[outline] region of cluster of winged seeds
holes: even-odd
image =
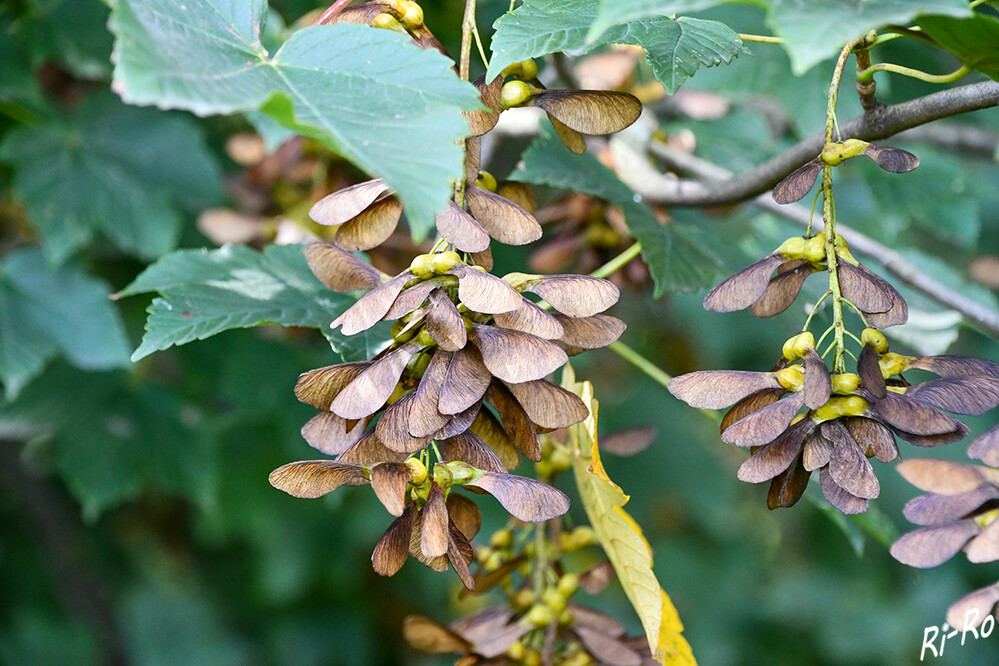
[[[822,298],[853,309],[866,326],[858,337],[848,332],[840,319],[817,340],[807,328],[783,343],[783,354],[769,373],[726,370],[695,372],[672,379],[668,387],[672,394],[695,408],[730,409],[721,421],[721,436],[724,442],[750,448],[751,454],[738,470],[739,479],[753,483],[769,482],[768,507],[790,507],[801,498],[812,472],[818,470],[823,495],[846,514],[864,513],[881,488],[869,458],[889,463],[899,456],[896,437],[920,447],[936,446],[964,438],[969,428],[945,412],[978,416],[999,405],[999,364],[979,358],[954,356],[906,356],[890,352],[888,341],[879,329],[906,323],[909,311],[903,297],[888,283],[858,262],[840,235],[829,238],[824,231],[811,236],[788,238],[773,252],[718,284],[704,299],[704,308],[723,313],[748,308],[759,318],[783,313],[795,300],[808,276],[816,272],[829,273],[830,288]],[[867,155],[888,171],[901,172],[918,167],[918,160],[908,152],[852,140],[830,144],[818,158],[796,171],[775,188],[773,197],[783,204],[800,199],[810,190],[819,172],[854,156]],[[845,371],[845,342],[848,336],[860,344],[855,372]],[[909,371],[926,370],[939,378],[912,384]],[[836,339],[822,355],[817,348],[830,332]],[[836,348],[832,372],[823,357]]]
[[[999,561],[999,440],[999,425],[971,441],[967,453],[969,457],[985,463],[978,465],[931,459],[912,459],[899,464],[898,469],[906,479],[925,493],[910,500],[904,508],[904,514],[909,521],[922,527],[901,537],[891,546],[891,554],[900,561],[914,567],[927,568],[943,564],[962,549],[971,563],[985,563]],[[958,631],[968,631],[983,624],[990,616],[999,600],[999,581],[966,595],[953,604],[947,612],[947,622]]]
[[[309,265],[320,281],[337,292],[368,291],[331,323],[345,335],[361,334],[380,321],[395,321],[388,345],[369,360],[332,365],[301,374],[295,389],[296,397],[320,410],[301,430],[309,445],[337,459],[303,461],[284,465],[270,474],[271,485],[298,497],[318,497],[345,485],[369,485],[394,519],[371,557],[377,573],[394,575],[410,555],[437,571],[453,566],[466,586],[473,589],[471,540],[480,527],[479,509],[471,500],[452,491],[460,487],[493,495],[516,520],[542,522],[564,513],[569,505],[566,495],[546,484],[508,473],[518,466],[520,453],[534,461],[542,459],[538,434],[580,422],[589,414],[580,398],[545,379],[573,354],[611,344],[624,331],[624,322],[602,313],[619,299],[618,289],[606,280],[578,275],[491,274],[490,240],[520,246],[541,237],[541,227],[533,216],[533,196],[523,184],[498,185],[492,176],[479,170],[479,138],[495,126],[510,84],[533,80],[532,92],[517,104],[536,103],[569,129],[564,136],[621,130],[637,118],[641,104],[627,94],[580,91],[540,91],[533,62],[519,64],[489,84],[476,82],[487,110],[467,114],[471,136],[466,141],[466,175],[446,208],[437,215],[438,243],[396,276],[388,276],[351,252],[374,249],[394,231],[404,213],[402,202],[378,179],[338,190],[316,203],[309,215],[316,221],[336,228],[333,244],[314,244],[305,249]],[[421,47],[443,49],[424,24],[417,3],[379,0],[321,17],[320,22],[357,22],[405,32]],[[576,120],[573,115],[604,112],[618,119],[601,125]],[[522,78],[503,83],[511,75]]]

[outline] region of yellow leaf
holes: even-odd
[[[601,461],[597,440],[597,424],[598,404],[593,395],[591,382],[576,382],[571,366],[565,365],[562,386],[580,397],[590,410],[590,417],[568,430],[569,444],[574,453],[573,469],[580,496],[592,527],[612,564],[626,594],[642,622],[651,652],[659,663],[680,666],[697,666],[690,647],[682,633],[683,627],[678,614],[669,597],[661,587],[652,568],[652,551],[639,526],[623,508],[630,498],[608,476]]]

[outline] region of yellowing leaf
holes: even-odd
[[[593,385],[589,382],[577,383],[571,365],[565,365],[562,386],[580,397],[589,409],[591,416],[568,430],[569,442],[575,456],[573,467],[578,490],[591,525],[612,564],[626,594],[641,619],[653,655],[659,663],[680,666],[697,666],[690,647],[682,633],[683,627],[678,614],[669,597],[661,587],[652,568],[652,551],[639,526],[623,507],[630,499],[617,484],[610,480],[601,462],[597,439],[597,422],[598,404],[593,395]]]

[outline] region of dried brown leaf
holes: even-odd
[[[920,162],[919,158],[907,151],[892,147],[869,144],[863,153],[870,158],[884,170],[893,173],[904,173],[913,170],[919,166]]]
[[[431,436],[414,437],[410,431],[410,424],[412,407],[415,396],[415,391],[409,391],[386,409],[383,413],[375,428],[375,432],[378,439],[383,445],[394,451],[407,454],[415,453],[428,445],[431,440]]]
[[[403,619],[403,637],[411,646],[424,652],[433,653],[465,653],[471,651],[471,644],[453,631],[424,617],[411,615]]]
[[[325,197],[312,206],[309,212],[309,216],[318,223],[329,226],[340,225],[350,220],[362,212],[383,195],[390,190],[381,179],[364,182],[342,189]]]
[[[575,625],[583,626],[608,636],[617,637],[623,637],[626,632],[624,625],[619,622],[616,618],[591,608],[574,603],[570,603],[569,608],[573,616]]]
[[[449,415],[460,413],[476,403],[485,393],[489,386],[492,376],[484,364],[481,356],[476,348],[469,346],[453,354],[445,372],[439,389],[438,410],[441,414]]]
[[[832,442],[822,434],[823,429],[821,425],[816,432],[809,437],[802,450],[802,464],[805,470],[811,472],[824,466],[828,465],[833,451],[834,446]]]
[[[472,215],[491,237],[502,243],[509,245],[523,245],[539,239],[542,235],[542,228],[533,215],[516,203],[476,185],[471,185],[466,188],[465,195],[467,205]]]
[[[347,386],[337,395],[330,406],[330,410],[346,419],[359,419],[372,414],[384,405],[393,392],[407,364],[420,349],[418,345],[410,343],[388,353],[365,369]]]
[[[807,349],[803,358],[805,367],[803,392],[805,404],[809,409],[817,409],[826,403],[831,395],[831,378],[825,363],[814,349]]]
[[[792,426],[783,432],[773,441],[759,449],[748,458],[740,467],[737,475],[740,480],[751,483],[760,483],[771,479],[786,470],[801,452],[803,441],[809,430],[815,425],[805,419]]]
[[[910,357],[909,362],[910,367],[931,372],[941,377],[952,377],[966,375],[984,375],[999,379],[999,363],[978,357],[942,355],[944,356],[932,356]]]
[[[980,460],[991,467],[999,467],[999,426],[995,426],[972,441],[967,450],[967,455],[971,458]]]
[[[780,507],[791,507],[799,501],[807,487],[810,473],[803,468],[801,456],[793,460],[786,470],[774,478],[768,491],[767,502],[769,510],[773,510]]]
[[[618,288],[610,281],[590,276],[570,274],[543,276],[531,281],[525,289],[538,295],[558,311],[571,317],[590,317],[602,312],[615,304],[621,296]]]
[[[487,85],[484,74],[473,82],[480,94],[480,99],[487,108],[485,110],[467,111],[462,112],[468,122],[472,137],[484,135],[493,129],[498,121],[501,110],[501,92],[503,84],[503,76],[497,76]]]
[[[332,245],[321,243],[313,243],[305,247],[304,252],[310,268],[314,274],[322,283],[333,291],[344,293],[362,289],[373,289],[382,284],[383,273],[359,258]]]
[[[410,543],[416,521],[417,514],[414,505],[410,504],[406,506],[403,514],[392,523],[380,539],[372,554],[372,565],[377,574],[384,576],[392,576],[399,571],[406,561]]]
[[[906,503],[903,513],[907,520],[918,525],[935,525],[958,520],[967,516],[973,511],[978,509],[987,502],[999,498],[999,489],[991,485],[984,485],[968,492],[955,495],[942,495],[934,493],[927,493],[913,498]]]
[[[468,540],[453,522],[450,521],[447,556],[448,560],[465,587],[471,591],[476,591],[476,582],[469,569],[469,565],[474,557],[473,549]]]
[[[479,324],[474,324],[471,339],[478,347],[482,356],[483,363],[494,376],[511,383],[518,383],[541,379],[550,374],[567,362],[568,358],[564,351],[553,343],[524,332]]]
[[[729,370],[716,370],[714,371],[699,371],[675,377],[668,384],[668,390],[676,397],[692,407],[703,409],[721,409],[732,405],[756,393],[767,389],[784,390],[772,373]]]
[[[515,384],[507,384],[507,387],[520,404],[532,422],[543,428],[552,429],[564,428],[579,422],[589,416],[589,411],[581,399],[573,393],[545,380],[538,380]]]
[[[806,279],[814,272],[812,267],[803,261],[798,266],[792,269],[779,273],[770,280],[762,296],[750,305],[750,310],[754,316],[762,318],[771,317],[784,312],[796,299]]]
[[[730,312],[745,309],[761,298],[769,286],[770,276],[779,265],[784,261],[779,255],[771,254],[743,269],[726,279],[709,291],[704,300],[703,307],[708,310],[719,312]]]
[[[365,420],[356,421],[350,428],[348,422],[335,414],[327,411],[316,415],[302,427],[301,432],[304,439],[314,448],[328,455],[336,456],[341,454],[358,441],[364,433],[367,424]]]
[[[555,319],[562,325],[564,334],[557,340],[568,347],[586,349],[595,349],[604,347],[616,341],[626,328],[626,324],[616,317],[600,314],[589,317],[577,318],[559,314],[554,314]]]
[[[928,568],[937,566],[952,558],[968,541],[982,530],[974,521],[969,519],[943,525],[924,528],[906,534],[891,545],[890,552],[895,559],[910,566],[918,568]]]
[[[586,150],[586,143],[582,134],[566,125],[549,113],[547,117],[555,130],[557,135],[564,145],[573,153],[579,155],[583,154]]]
[[[341,332],[345,335],[352,335],[368,329],[384,317],[388,312],[407,282],[413,275],[406,270],[363,296],[330,324],[332,329],[342,326]]]
[[[656,428],[645,426],[640,426],[617,431],[607,434],[600,438],[599,448],[601,453],[609,453],[613,455],[625,457],[634,455],[647,449],[659,437]]]
[[[908,398],[956,413],[979,416],[995,408],[999,403],[999,379],[983,376],[971,376],[969,377],[945,377],[906,387],[904,395]]]
[[[579,575],[579,587],[589,594],[593,595],[597,595],[607,588],[616,575],[612,564],[609,560],[604,560],[593,565]]]
[[[909,459],[898,464],[897,471],[909,482],[921,490],[942,495],[958,495],[970,492],[988,483],[996,483],[996,474],[978,466],[943,460],[925,459]]]
[[[893,305],[895,301],[894,294],[885,290],[883,286],[887,283],[876,276],[864,267],[840,260],[837,265],[839,278],[843,297],[847,299],[865,313],[883,313],[888,311]]]
[[[460,350],[465,346],[467,339],[467,334],[464,321],[454,304],[443,290],[438,289],[431,292],[429,296],[429,309],[426,316],[428,331],[440,348],[446,351],[453,352]]]
[[[478,469],[492,472],[505,473],[506,468],[493,451],[482,442],[477,435],[469,432],[463,432],[450,438],[437,440],[443,459],[448,462],[457,461],[464,461]]]
[[[924,436],[929,435],[940,435],[955,432],[967,433],[967,428],[960,422],[934,407],[912,400],[889,391],[882,399],[873,401],[871,409],[876,413],[883,422],[905,433]]]
[[[510,311],[518,308],[523,300],[522,296],[505,281],[487,272],[479,270],[464,264],[460,264],[453,269],[449,273],[458,277],[459,281],[459,300],[471,310],[482,313],[493,314]]]
[[[533,461],[540,461],[541,453],[536,431],[526,413],[522,407],[505,386],[498,382],[493,382],[487,394],[487,399],[497,410],[502,421],[503,427],[509,438],[523,455]]]
[[[562,515],[569,509],[569,498],[560,491],[536,480],[510,474],[486,472],[479,478],[467,484],[482,489],[494,496],[513,518],[526,522],[542,522]]]
[[[430,488],[426,503],[420,513],[420,550],[426,557],[433,558],[446,555],[448,544],[449,521],[444,493],[440,485],[433,481]]]
[[[555,340],[564,337],[565,331],[559,319],[526,299],[522,299],[517,309],[504,313],[498,313],[494,315],[494,321],[500,327],[522,331],[544,339]]]
[[[737,402],[723,417],[720,426],[720,432],[724,433],[733,424],[753,413],[778,401],[786,392],[784,388],[768,388],[752,394]]]
[[[300,401],[324,411],[328,411],[333,401],[340,392],[373,363],[369,361],[339,364],[311,370],[301,374],[298,379],[294,390],[296,396]]]
[[[823,494],[829,502],[843,513],[849,515],[854,515],[866,512],[869,507],[868,500],[855,496],[837,484],[828,468],[823,468],[820,472],[820,483]]]
[[[377,497],[389,513],[395,516],[402,516],[405,506],[406,490],[409,479],[409,470],[405,463],[385,462],[372,467],[370,473],[370,482]]]
[[[452,491],[448,496],[446,501],[448,513],[452,521],[468,540],[473,539],[479,531],[481,524],[481,513],[477,505],[469,499]]]
[[[468,430],[480,411],[482,403],[478,401],[469,408],[450,417],[447,424],[435,435],[435,439],[443,439],[455,436]]]
[[[469,428],[470,432],[476,434],[496,455],[508,471],[516,468],[520,462],[520,454],[496,417],[487,409],[481,409],[478,413],[475,420]]]
[[[876,398],[884,398],[887,392],[886,383],[879,364],[879,356],[876,350],[869,344],[865,344],[860,353],[857,360],[857,368],[858,374],[862,381],[863,386]]]
[[[880,485],[871,465],[861,449],[844,426],[836,421],[823,423],[822,433],[835,444],[829,465],[829,470],[836,484],[851,494],[864,499],[874,499],[880,494]]]
[[[419,309],[423,305],[430,293],[441,285],[442,279],[432,279],[415,284],[405,289],[399,294],[383,317],[384,320],[395,320]]]
[[[853,438],[860,446],[866,456],[874,455],[881,462],[890,462],[898,457],[898,448],[891,430],[885,426],[871,419],[860,417],[840,419]]]
[[[585,626],[577,626],[572,629],[587,652],[601,663],[610,666],[641,666],[643,662],[642,657],[634,650],[615,638],[589,628]]]
[[[979,626],[989,617],[999,599],[999,584],[994,583],[977,590],[963,597],[953,604],[948,609],[946,618],[951,627],[959,631],[968,631]]]
[[[365,251],[375,247],[386,241],[396,229],[403,210],[403,203],[397,198],[392,195],[372,204],[359,214],[339,227],[334,238],[334,243],[339,247],[348,251]]]
[[[499,185],[497,193],[500,197],[508,200],[519,206],[533,216],[537,209],[537,202],[533,192],[529,185],[525,183],[514,181],[508,181]]]
[[[548,115],[555,118],[568,127],[578,132],[594,135],[608,134],[620,131],[634,123],[641,113],[642,107],[641,102],[634,96],[628,93],[608,91],[572,90],[547,90],[533,97],[532,104],[545,110]]]
[[[409,433],[415,437],[425,437],[433,435],[447,424],[449,416],[440,413],[438,407],[441,389],[453,354],[438,349],[433,355],[415,392],[409,415]]]
[[[772,442],[788,427],[791,421],[804,404],[804,395],[800,393],[794,393],[749,415],[732,425],[723,432],[721,438],[727,443],[743,446],[763,445]],[[810,420],[806,419],[800,423]]]
[[[774,187],[772,194],[774,200],[780,204],[788,204],[798,201],[806,196],[813,187],[819,173],[823,169],[822,164],[817,158],[800,167],[788,175]]]
[[[355,486],[367,483],[363,468],[358,465],[328,460],[317,460],[313,461],[302,461],[286,464],[272,471],[269,476],[269,482],[276,488],[296,497],[303,498],[318,498],[344,485]]]
[[[471,215],[452,201],[449,200],[447,208],[437,214],[436,221],[437,229],[441,236],[451,242],[460,250],[466,252],[481,252],[488,248],[490,241],[488,233]]]

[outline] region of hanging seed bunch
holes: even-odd
[[[466,177],[456,185],[453,200],[436,218],[439,240],[429,253],[417,255],[400,274],[388,276],[350,252],[373,249],[389,237],[403,216],[403,204],[380,179],[342,188],[317,202],[309,213],[316,222],[336,228],[332,244],[314,244],[306,248],[307,261],[318,279],[335,292],[367,292],[330,324],[346,335],[362,334],[379,321],[394,321],[390,344],[369,360],[331,365],[301,374],[295,389],[296,397],[320,411],[301,430],[309,445],[336,459],[295,462],[278,468],[269,476],[272,485],[297,497],[319,497],[341,486],[370,485],[394,520],[376,547],[371,561],[378,574],[394,575],[410,555],[438,571],[452,565],[466,586],[473,587],[471,541],[480,526],[478,506],[454,490],[491,493],[516,520],[543,522],[566,512],[570,503],[564,494],[546,484],[511,474],[521,454],[534,461],[542,460],[538,434],[584,420],[589,411],[578,397],[545,379],[573,354],[611,344],[624,331],[624,322],[602,313],[619,299],[618,289],[606,280],[581,275],[491,274],[490,239],[517,246],[539,239],[542,229],[531,213],[534,198],[524,185],[498,185],[494,177],[479,170],[479,137],[493,128],[502,109],[503,76],[488,84],[477,82],[486,111],[467,114],[472,136],[466,142]],[[325,22],[352,21],[405,32],[424,48],[442,48],[426,27],[417,3],[383,1],[367,3],[321,19]],[[617,131],[636,119],[641,104],[627,118],[621,117],[622,97],[584,94],[577,103],[568,92],[550,113],[563,114],[569,108],[596,113],[606,104],[616,121],[597,125],[571,121],[585,131]],[[537,76],[532,62],[517,64],[520,76]]]
[[[528,525],[513,519],[507,525],[491,534],[487,545],[476,548],[476,595],[497,588],[503,595],[502,601],[461,619],[446,627],[422,616],[409,616],[404,623],[404,637],[415,648],[425,652],[458,654],[455,664],[500,666],[556,664],[582,666],[601,664],[636,666],[659,663],[652,659],[645,636],[629,636],[620,621],[581,602],[579,596],[600,594],[615,577],[611,563],[603,559],[577,574],[568,562],[579,562],[578,550],[592,551],[598,540],[590,527],[582,525],[569,529],[563,520],[554,520],[545,525]],[[542,458],[537,467],[548,482],[571,466],[571,455],[565,445],[564,430],[541,436]],[[638,429],[605,438],[611,449],[627,455],[641,450],[656,437],[646,429]]]
[[[914,459],[898,464],[899,472],[911,483],[926,493],[909,500],[904,509],[904,514],[909,521],[922,527],[901,537],[891,547],[891,554],[900,561],[913,567],[926,568],[941,565],[963,549],[969,562],[982,563],[999,561],[999,439],[999,425],[975,439],[968,448],[968,457],[982,461],[984,465],[965,464],[942,460]],[[951,606],[947,614],[947,622],[957,630],[967,631],[984,623],[999,601],[999,581],[968,594]]]
[[[889,351],[889,343],[880,329],[905,323],[909,309],[898,291],[853,258],[845,240],[835,232],[831,168],[846,159],[864,154],[889,171],[902,172],[916,168],[919,159],[904,151],[852,140],[828,144],[819,157],[793,173],[773,190],[775,198],[783,204],[804,197],[822,171],[825,229],[814,235],[788,238],[772,253],[721,282],[704,299],[704,308],[723,313],[748,308],[759,318],[783,313],[796,299],[805,280],[813,273],[826,273],[830,286],[807,318],[801,332],[784,342],[781,356],[769,373],[726,370],[694,372],[671,380],[670,393],[692,406],[704,409],[730,409],[721,422],[721,439],[750,450],[751,455],[739,469],[738,478],[751,483],[769,482],[768,507],[789,507],[799,500],[813,471],[818,471],[822,492],[833,505],[848,515],[864,512],[881,489],[869,457],[886,463],[898,458],[897,438],[922,447],[941,445],[967,436],[968,427],[945,412],[979,415],[999,405],[999,364],[979,358],[951,356],[905,356]],[[834,323],[817,338],[808,329],[820,304],[830,302]],[[848,331],[843,310],[853,310],[864,327],[859,335]],[[924,369],[940,378],[911,384],[907,372]],[[855,372],[847,372],[846,356],[856,359]],[[821,344],[832,337],[824,351]]]

